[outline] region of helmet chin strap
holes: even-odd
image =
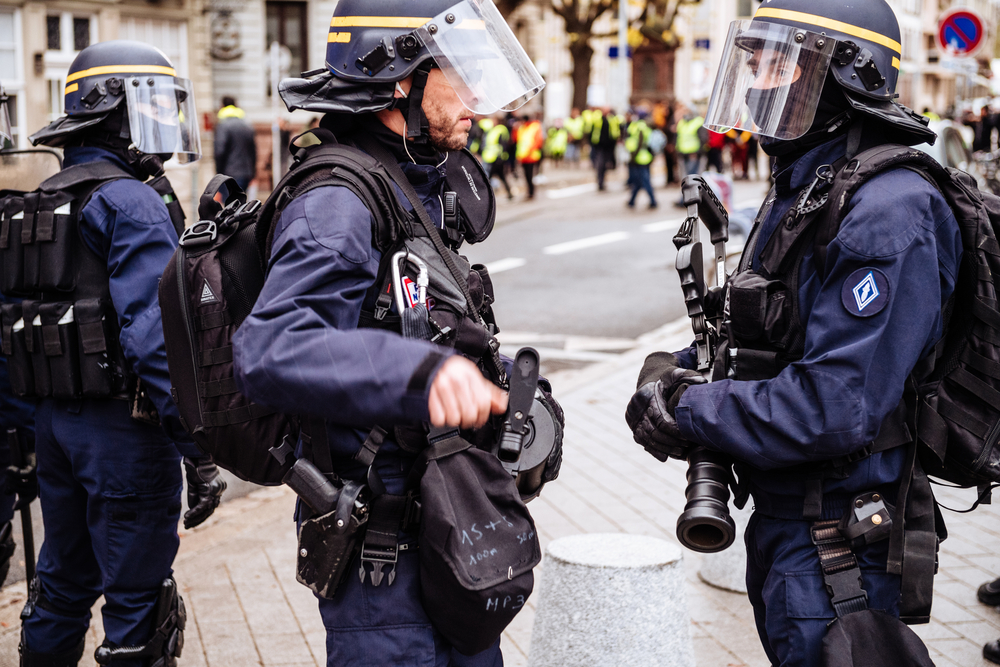
[[[412,74],[412,83],[409,94],[396,98],[391,108],[400,110],[404,114],[406,132],[405,138],[421,144],[426,144],[430,141],[429,126],[429,121],[423,111],[422,102],[429,71],[433,66],[433,61],[425,61]],[[397,81],[396,90],[402,93],[402,89]]]

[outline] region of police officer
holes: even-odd
[[[394,424],[373,462],[389,494],[401,494],[415,454],[428,445],[425,424],[473,429],[505,410],[506,396],[494,383],[502,382],[501,360],[478,343],[470,347],[448,332],[457,327],[488,343],[491,329],[460,313],[453,326],[440,326],[449,306],[444,291],[453,272],[443,268],[443,283],[431,273],[430,294],[437,302],[430,311],[438,344],[399,335],[400,325],[391,326],[392,315],[381,309],[385,261],[372,231],[372,214],[346,186],[318,186],[291,201],[275,223],[267,280],[253,310],[232,339],[237,383],[252,400],[284,412],[321,416],[335,472],[341,477],[365,480],[365,468],[354,461],[374,424]],[[328,71],[311,79],[282,82],[282,95],[287,107],[327,113],[319,125],[340,143],[354,144],[384,164],[392,159],[415,191],[409,197],[396,196],[409,210],[415,197],[445,238],[452,239],[460,228],[468,239],[487,216],[463,216],[458,228],[442,214],[452,170],[478,184],[460,199],[461,208],[494,200],[487,179],[468,154],[463,152],[474,115],[516,109],[541,89],[541,80],[492,3],[444,0],[416,4],[405,0],[341,0],[334,13],[326,61]],[[368,562],[364,554],[349,567],[351,573],[330,598],[319,596],[319,608],[327,633],[327,665],[347,664],[501,666],[499,643],[473,657],[459,654],[432,625],[422,606],[413,538],[400,531],[395,565]],[[469,265],[451,250],[441,255],[425,244],[416,254],[429,264],[447,255],[466,273]],[[306,135],[294,143],[314,143],[320,135]],[[412,250],[422,237],[407,238],[407,248]],[[309,433],[313,452],[319,434]]]
[[[935,138],[917,116],[893,102],[898,75],[900,31],[887,2],[776,0],[763,4],[751,21],[732,25],[705,125],[718,131],[740,126],[746,112],[764,150],[775,159],[775,185],[762,208],[737,273],[730,278],[726,305],[734,364],[717,357],[714,383],[697,374],[691,349],[672,355],[660,352],[647,359],[626,414],[636,440],[658,459],[684,458],[696,445],[734,458],[740,483],[749,490],[755,510],[746,531],[747,584],[759,634],[771,665],[818,665],[828,624],[845,610],[839,602],[862,600],[860,593],[831,604],[810,529],[819,521],[841,519],[862,493],[894,505],[901,483],[911,481],[905,444],[910,437],[897,416],[907,379],[919,362],[931,356],[944,324],[942,309],[954,290],[962,249],[958,225],[943,196],[917,172],[890,168],[859,187],[836,235],[819,258],[812,240],[804,242],[788,268],[774,264],[776,244],[797,219],[787,215],[808,187],[816,185],[814,203],[823,191],[823,175],[839,169],[862,150],[890,142],[914,145]],[[901,576],[888,572],[889,539],[853,548],[869,608],[901,615]],[[766,304],[766,314],[750,303]]]
[[[2,306],[2,326],[15,392],[40,398],[36,415],[36,444],[45,533],[34,590],[22,614],[21,665],[74,666],[81,657],[92,605],[103,594],[104,643],[95,656],[100,663],[132,666],[175,663],[184,614],[170,570],[178,545],[182,453],[189,486],[185,527],[198,525],[213,512],[225,487],[212,461],[203,457],[183,430],[171,398],[157,295],[158,278],[175,249],[183,220],[176,198],[162,174],[162,161],[175,154],[185,162],[201,157],[192,86],[159,50],[139,42],[115,41],[95,44],[81,51],[70,66],[64,91],[66,114],[29,138],[33,144],[64,148],[64,170],[27,195],[4,250],[4,293],[25,298],[21,304]]]
[[[12,522],[15,511],[30,504],[38,495],[37,477],[34,462],[34,402],[15,396],[11,388],[6,358],[0,356],[0,469],[6,470],[0,502],[0,585],[6,579],[15,547]],[[7,106],[9,99],[0,83],[0,155],[12,148],[14,139]],[[0,303],[7,300],[0,294]],[[0,189],[0,200],[4,196]],[[14,465],[15,460],[21,465]]]

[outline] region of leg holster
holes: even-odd
[[[96,650],[95,659],[101,666],[124,660],[147,659],[146,666],[151,667],[175,667],[183,646],[183,632],[186,621],[186,612],[182,597],[178,594],[175,580],[171,577],[164,580],[154,610],[154,634],[145,644],[137,646],[109,646],[107,642]]]

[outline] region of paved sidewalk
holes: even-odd
[[[294,580],[295,534],[291,516],[294,497],[286,488],[260,489],[245,497],[226,502],[204,526],[183,532],[175,570],[188,607],[189,623],[182,666],[285,665],[325,665],[324,635],[313,596]],[[691,339],[686,322],[679,322],[639,339],[637,347],[613,360],[581,370],[558,373],[551,378],[568,417],[562,476],[531,504],[543,545],[559,537],[586,532],[629,532],[674,540],[674,523],[684,504],[684,467],[679,461],[661,465],[633,443],[622,416],[644,356],[653,349],[675,349]],[[976,586],[1000,574],[1000,522],[995,507],[983,507],[968,515],[947,514],[951,536],[941,547],[941,572],[936,579],[932,623],[914,628],[927,643],[939,666],[977,667],[989,665],[980,658],[981,644],[1000,636],[1000,613],[975,601]],[[766,667],[767,661],[759,644],[746,596],[713,588],[697,578],[701,556],[685,551],[692,638],[698,667]],[[25,598],[22,581],[0,590],[0,667],[17,665],[18,613]],[[536,601],[534,597],[504,635],[503,648],[507,666],[526,666]],[[939,492],[941,502],[954,507],[969,506],[969,493]],[[83,665],[92,665],[93,651],[100,641],[99,620],[90,633]],[[537,574],[544,578],[544,561]],[[93,612],[98,620],[100,601]]]

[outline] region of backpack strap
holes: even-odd
[[[817,549],[825,586],[837,617],[868,609],[868,595],[862,587],[862,575],[856,558],[849,542],[841,533],[839,527],[840,519],[813,522],[810,528],[811,540]]]

